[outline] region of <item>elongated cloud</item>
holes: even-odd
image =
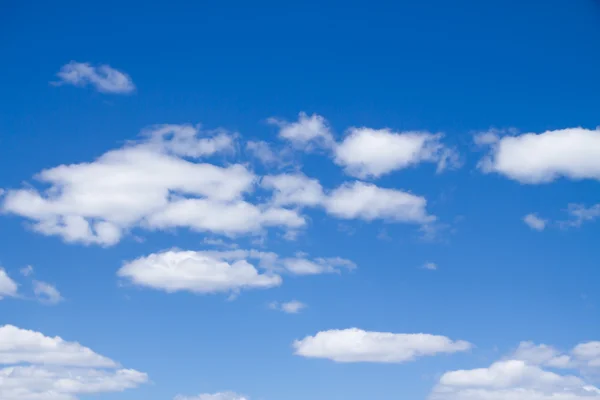
[[[55,84],[68,84],[82,87],[90,85],[100,92],[114,94],[129,94],[136,90],[130,75],[106,65],[94,66],[88,63],[81,63],[72,61],[63,66],[57,74],[60,80],[59,82],[55,82]]]
[[[566,178],[575,180],[588,179],[600,180],[600,131],[581,128],[571,128],[538,133],[529,133],[512,136],[500,136],[490,133],[478,136],[476,140],[480,145],[489,147],[489,154],[480,162],[480,167],[484,173],[496,173],[525,184],[537,184],[548,183],[560,178]]]
[[[354,329],[321,331],[316,334],[294,342],[294,346],[296,355],[311,358],[323,358],[343,363],[360,362],[389,363],[402,363],[415,360],[416,358],[444,353],[455,353],[469,350],[473,345],[464,341],[454,341],[446,337],[427,334],[401,334],[382,332],[371,332],[353,328]]]

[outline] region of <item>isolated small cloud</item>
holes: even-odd
[[[523,219],[524,223],[530,227],[531,229],[539,231],[543,231],[544,230],[546,226],[548,221],[539,217],[535,214],[531,213],[532,214],[527,214]]]
[[[438,267],[436,263],[430,262],[426,262],[422,267],[422,269],[430,270],[433,271],[438,269]]]
[[[299,301],[293,300],[293,301],[281,303],[277,302],[273,302],[269,304],[269,308],[281,311],[285,313],[292,314],[296,314],[298,313],[307,307],[307,305]]]
[[[36,297],[40,302],[52,305],[58,304],[64,300],[60,293],[56,288],[56,287],[47,283],[39,281],[33,281],[33,287],[34,293]]]
[[[385,363],[402,363],[415,360],[416,358],[444,353],[454,353],[470,350],[473,345],[464,341],[454,341],[446,337],[427,334],[400,334],[384,332],[370,332],[355,328],[351,329],[322,331],[313,336],[308,336],[303,339],[295,341],[293,345],[296,355],[311,358],[323,358],[343,363],[362,362]]]
[[[61,81],[54,83],[59,85],[66,84],[83,87],[90,85],[100,92],[104,93],[119,94],[129,94],[136,90],[130,75],[106,65],[94,66],[88,63],[81,63],[72,61],[63,66],[57,75]]]
[[[27,277],[31,276],[34,272],[34,270],[32,266],[31,265],[27,265],[19,270],[19,271],[23,276]]]

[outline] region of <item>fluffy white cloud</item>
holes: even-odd
[[[272,201],[277,205],[284,206],[296,205],[301,206],[318,206],[323,202],[324,198],[323,188],[318,180],[306,176],[298,173],[296,174],[284,174],[268,176],[263,177],[261,184],[265,188],[271,190],[273,193]]]
[[[0,363],[5,365],[25,363],[36,364],[69,366],[90,367],[116,367],[117,365],[114,361],[94,353],[91,349],[84,347],[77,343],[65,341],[59,337],[49,337],[45,336],[41,333],[29,330],[21,329],[11,325],[5,325],[0,327]]]
[[[249,400],[249,398],[245,396],[231,392],[220,392],[222,393],[208,394],[201,394],[197,396],[184,396],[182,395],[176,396],[174,400]]]
[[[307,307],[307,305],[301,302],[296,300],[291,300],[293,301],[281,303],[277,302],[273,302],[269,304],[269,308],[274,310],[278,310],[288,314],[296,314],[298,313]]]
[[[332,330],[319,332],[314,336],[309,336],[294,342],[295,354],[305,357],[314,358],[323,358],[345,363],[352,362],[399,363],[411,361],[424,356],[430,356],[442,353],[455,353],[469,350],[473,345],[464,341],[453,341],[447,337],[424,334],[399,334],[383,332],[370,332],[354,328],[344,330]]]
[[[34,366],[13,366],[0,369],[0,399],[5,400],[78,400],[80,395],[87,395],[111,392],[119,392],[137,387],[147,382],[148,378],[146,374],[135,370],[127,369],[111,370]]]
[[[456,153],[441,143],[442,135],[423,132],[394,132],[388,129],[350,128],[346,137],[340,144],[336,146],[334,159],[337,164],[344,167],[348,174],[362,178],[374,177],[375,178],[396,170],[403,169],[424,162],[432,162],[437,163],[439,172],[449,165],[456,165],[458,158]]]
[[[0,326],[0,364],[5,366],[0,371],[0,399],[5,400],[77,400],[79,395],[84,395],[107,392],[117,392],[136,387],[148,381],[147,374],[130,369],[120,369],[116,362],[98,354],[76,342],[68,342],[59,337],[48,337],[38,332],[21,329],[10,325]]]
[[[268,166],[272,166],[277,164],[281,164],[283,161],[280,154],[275,154],[268,143],[264,141],[248,141],[246,145],[246,150],[253,156],[265,165]]]
[[[299,148],[310,149],[312,146],[331,147],[335,144],[334,139],[329,126],[325,118],[316,114],[309,116],[306,113],[300,112],[297,122],[289,122],[275,118],[269,118],[268,122],[280,128],[279,135],[280,138],[290,141],[295,147]]]
[[[237,249],[221,251],[191,251],[173,250],[156,253],[125,263],[117,273],[119,277],[126,279],[133,284],[169,292],[186,291],[197,293],[215,293],[222,292],[235,294],[246,289],[263,289],[279,286],[282,282],[281,274],[310,275],[329,273],[339,273],[342,268],[349,269],[357,268],[354,263],[339,257],[308,259],[303,255],[287,258],[280,258],[276,253]]]
[[[486,368],[452,371],[444,374],[430,396],[429,400],[585,400],[600,399],[600,389],[588,383],[580,376],[572,374],[561,374],[544,368],[577,370],[586,371],[600,367],[600,347],[600,342],[592,342],[579,344],[566,355],[553,347],[544,344],[538,345],[531,342],[522,342],[515,352]]]
[[[498,173],[522,183],[533,184],[547,183],[562,177],[573,179],[591,179],[600,180],[600,131],[581,128],[571,128],[544,132],[539,134],[531,133],[503,137],[493,134],[485,134],[475,140],[480,144],[490,146],[490,153],[479,163],[483,171],[487,173]]]
[[[242,259],[229,263],[223,258],[218,257],[217,253],[171,250],[142,257],[127,263],[118,271],[118,276],[128,279],[134,284],[170,292],[187,291],[198,293],[237,292],[243,289],[268,288],[280,285],[282,281],[280,275],[269,273],[261,274],[253,265]]]
[[[54,305],[59,303],[64,300],[60,293],[56,288],[56,287],[45,282],[37,281],[33,281],[33,288],[35,296],[43,303]]]
[[[424,224],[435,222],[435,217],[428,214],[426,210],[427,202],[425,198],[403,191],[378,187],[372,184],[361,182],[354,183],[344,184],[331,192],[324,202],[324,206],[327,212],[339,218],[348,219],[363,219],[369,221],[376,219],[382,219],[397,222]]]
[[[13,297],[17,295],[18,290],[18,286],[15,281],[10,278],[4,269],[0,267],[0,300],[4,297]]]
[[[100,92],[104,93],[123,94],[132,93],[135,89],[133,82],[129,76],[125,73],[105,65],[93,66],[88,63],[80,63],[73,61],[63,66],[57,74],[61,81],[54,84],[68,84],[81,87],[90,85],[96,88]]]
[[[200,137],[201,133],[198,129],[187,125],[156,126],[143,132],[143,140],[106,153],[93,162],[60,166],[42,171],[35,178],[50,186],[44,191],[32,189],[8,190],[3,199],[2,209],[7,212],[20,215],[31,220],[35,231],[48,235],[58,235],[68,242],[78,242],[87,244],[114,245],[130,228],[162,229],[180,227],[226,235],[260,233],[264,227],[274,226],[297,229],[305,224],[305,220],[294,211],[270,205],[255,205],[241,198],[253,189],[257,177],[245,167],[238,164],[222,167],[211,164],[192,161],[184,158],[206,156],[229,149],[230,140],[222,132],[209,137]]]
[[[429,400],[585,400],[600,399],[600,389],[585,383],[581,378],[570,375],[561,375],[543,369],[520,360],[498,361],[487,368],[454,371],[444,374],[430,396]]]
[[[544,230],[547,224],[547,220],[541,218],[536,215],[536,214],[531,213],[526,215],[523,219],[524,223],[534,230],[540,231]]]

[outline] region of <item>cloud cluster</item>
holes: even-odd
[[[288,314],[296,314],[298,313],[307,307],[307,305],[301,302],[296,300],[292,300],[292,301],[280,303],[278,302],[273,302],[269,304],[269,308],[275,310],[281,311]]]
[[[446,337],[427,334],[400,334],[384,332],[370,332],[355,328],[350,329],[322,331],[313,336],[309,336],[294,342],[295,355],[311,358],[323,358],[343,363],[360,362],[387,363],[403,363],[425,356],[430,356],[442,353],[453,353],[467,351],[473,346],[469,343],[464,341],[454,341]]]
[[[341,269],[352,269],[356,267],[353,262],[338,257],[309,259],[302,254],[295,257],[281,258],[274,253],[251,250],[211,251],[185,251],[175,249],[145,256],[125,263],[116,274],[134,285],[170,292],[187,291],[200,294],[215,293],[227,293],[236,294],[243,290],[252,289],[265,289],[282,285],[282,274],[311,275],[340,272]]]
[[[535,344],[531,342],[523,342],[514,353],[486,368],[451,371],[443,375],[429,397],[430,400],[587,400],[600,399],[600,389],[586,382],[583,377],[569,373],[561,374],[556,370],[576,370],[583,371],[600,367],[600,342],[585,343],[578,345],[567,354],[563,354],[551,346]]]
[[[102,93],[121,94],[127,94],[135,91],[135,86],[129,75],[121,71],[115,69],[107,65],[94,66],[88,63],[81,63],[73,61],[63,66],[57,74],[61,81],[53,83],[58,85],[67,84],[83,87],[89,85],[93,86],[97,90]]]
[[[49,337],[37,332],[18,328],[11,325],[0,326],[0,365],[4,366],[0,371],[0,397],[4,400],[35,400],[39,399],[58,400],[76,400],[82,395],[110,392],[117,392],[136,387],[148,381],[147,374],[130,369],[121,369],[116,362],[74,342],[68,342],[59,337]]]
[[[386,128],[382,129],[376,129],[365,127],[350,127],[341,141],[336,141],[329,125],[325,118],[316,114],[309,117],[306,113],[300,113],[297,122],[288,122],[272,118],[268,120],[280,128],[279,137],[290,142],[294,147],[304,149],[323,148],[330,151],[334,162],[342,167],[347,174],[363,179],[368,178],[377,178],[386,174],[425,162],[436,163],[438,171],[459,165],[458,152],[440,142],[444,135],[425,132],[396,132]]]

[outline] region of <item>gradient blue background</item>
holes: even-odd
[[[300,110],[326,116],[339,136],[350,125],[446,132],[447,142],[458,147],[465,163],[461,170],[436,176],[432,165],[393,173],[377,182],[382,186],[409,189],[430,199],[430,210],[451,226],[436,243],[422,242],[413,228],[400,225],[344,223],[356,232],[351,235],[340,231],[339,222],[314,210],[308,232],[293,243],[272,238],[266,248],[287,256],[300,249],[316,256],[341,256],[355,261],[359,267],[353,274],[287,279],[279,289],[245,292],[233,303],[221,295],[198,296],[119,287],[115,273],[123,261],[173,246],[188,249],[203,249],[200,234],[144,233],[144,244],[128,239],[109,249],[72,245],[28,231],[20,218],[4,216],[0,221],[0,264],[14,275],[21,266],[33,264],[38,278],[56,284],[67,301],[53,308],[32,302],[1,300],[0,321],[77,341],[129,367],[149,373],[153,385],[97,398],[163,400],[177,395],[232,390],[250,395],[253,400],[424,399],[440,374],[449,369],[485,366],[523,339],[566,347],[599,337],[600,321],[598,314],[598,223],[576,229],[533,232],[520,219],[532,210],[559,219],[568,202],[598,203],[598,183],[564,181],[528,187],[497,176],[484,176],[475,168],[480,155],[472,144],[472,133],[494,127],[536,132],[573,126],[597,127],[600,108],[600,5],[592,0],[397,1],[393,2],[336,1],[102,1],[0,1],[0,187],[17,188],[42,169],[62,164],[88,161],[134,137],[145,126],[158,123],[195,123],[239,131],[246,138],[275,140],[275,129],[264,122],[268,116],[294,119]],[[433,333],[471,341],[478,346],[472,353],[426,358],[403,365],[338,364],[293,356],[291,341],[321,330],[354,326],[368,330]],[[89,89],[49,86],[59,68],[70,60],[107,64],[130,74],[138,90],[131,96],[108,96]],[[306,156],[304,172],[330,186],[343,180],[340,170],[324,158]],[[309,304],[307,311],[293,316],[266,310],[266,302],[294,298]],[[428,260],[440,265],[433,273],[417,268]],[[392,240],[377,239],[383,229]]]

